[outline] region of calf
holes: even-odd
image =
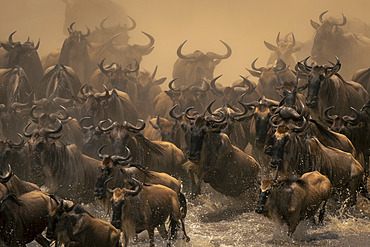
[[[277,221],[281,224],[286,223],[288,226],[288,235],[291,237],[300,221],[301,221],[307,217],[313,217],[322,203],[324,202],[322,209],[320,210],[319,221],[322,222],[325,210],[326,201],[328,200],[331,194],[331,184],[329,179],[317,171],[306,173],[299,178],[290,178],[275,182],[275,180],[267,179],[262,180],[260,191],[260,194],[256,211],[257,213],[262,214],[266,217]]]
[[[63,206],[63,202],[55,204],[51,203],[51,210],[48,219],[47,238],[58,240],[57,242],[65,244],[65,246],[87,246],[104,247],[119,246],[119,239],[120,233],[117,229],[107,222],[96,218],[89,213],[79,204],[75,204],[71,207]]]

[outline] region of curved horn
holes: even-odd
[[[8,171],[4,176],[0,175],[0,183],[3,184],[7,183],[12,177],[13,175],[13,173],[10,165],[8,165],[9,169],[8,167]]]
[[[47,135],[51,134],[55,134],[61,132],[63,125],[61,121],[62,120],[60,120],[57,118],[58,127],[55,129],[54,130],[49,128],[45,128],[45,132]]]
[[[269,123],[272,127],[277,128],[281,125],[279,123],[278,125],[274,123],[274,119],[279,116],[277,115],[279,114],[274,114],[274,115],[270,117],[269,122]]]
[[[213,113],[211,109],[212,105],[214,104],[216,100],[213,100],[207,107],[206,111],[212,115],[214,116],[218,116],[218,115]]]
[[[240,113],[236,113],[231,116],[232,119],[234,120],[239,117],[241,117],[247,114],[248,112],[248,106],[242,102],[240,101],[237,102],[241,105],[242,105],[242,106],[244,109],[244,111]]]
[[[177,56],[181,59],[189,59],[194,58],[190,55],[183,55],[182,52],[182,48],[187,41],[186,39],[178,48],[177,51]]]
[[[320,22],[323,23],[324,23],[323,17],[325,13],[326,14],[328,11],[329,10],[322,12],[319,17]]]
[[[132,156],[131,153],[130,149],[127,147],[126,146],[127,154],[125,157],[116,155],[112,156],[111,158],[113,162],[113,163],[117,164],[115,163],[121,162],[125,162],[131,159]]]
[[[110,17],[108,16],[104,18],[100,23],[100,28],[103,32],[106,28],[104,26],[105,21]]]
[[[109,178],[104,182],[104,186],[107,190],[109,193],[113,193],[113,190],[109,188],[108,187],[108,183],[114,178],[112,177]]]
[[[87,31],[86,34],[82,34],[83,37],[85,38],[89,36],[90,34],[90,30],[86,24],[86,27]]]
[[[124,68],[124,73],[133,73],[138,71],[140,67],[140,66],[137,60],[135,59],[134,58],[135,62],[135,68],[133,69],[129,69],[127,65],[125,69]]]
[[[14,32],[10,34],[8,40],[11,45],[16,45],[20,43],[21,42],[14,42],[13,40],[13,36],[16,32],[15,30]]]
[[[71,34],[73,31],[73,25],[77,22],[72,22],[74,23],[71,23],[68,29],[69,34]]]
[[[276,62],[276,66],[273,67],[273,70],[276,71],[284,71],[287,67],[286,63],[281,59],[279,57],[278,60]]]
[[[177,120],[181,120],[184,115],[184,113],[182,113],[178,115],[177,116],[174,112],[174,109],[179,105],[175,104],[171,109],[169,112],[169,116]]]
[[[220,113],[222,117],[223,118],[217,119],[219,120],[212,118],[214,117],[208,118],[207,116],[206,119],[207,122],[218,123],[223,123],[226,119],[226,114],[224,114],[221,110]],[[212,113],[213,116],[214,116],[216,115]]]
[[[135,185],[135,189],[133,190],[126,189],[125,191],[125,195],[134,196],[135,196],[141,192],[143,184],[139,181],[134,178],[132,178],[132,182],[133,181]]]
[[[108,75],[109,71],[110,70],[106,70],[104,67],[104,65],[103,65],[106,58],[105,58],[100,62],[102,63],[98,64],[100,70],[103,74]]]
[[[243,94],[243,98],[245,95],[249,95],[250,94],[255,90],[256,86],[249,80],[245,77],[241,75],[239,75],[243,80],[242,84],[246,84],[248,85],[248,89],[246,89],[246,90]]]
[[[280,32],[279,32],[276,39],[276,44],[278,45],[280,41]]]
[[[99,148],[97,152],[99,158],[102,159],[104,158],[104,156],[101,152],[102,150],[106,145],[105,144],[100,147]]]
[[[131,27],[127,27],[127,31],[131,31],[135,29],[136,27],[136,22],[132,17],[128,16],[128,17],[131,21],[132,23]]]
[[[160,123],[160,119],[159,114],[156,119],[156,125],[160,128],[161,128]]]
[[[38,50],[40,43],[40,39],[39,39],[37,44],[36,45],[33,49],[34,50]]]
[[[85,130],[90,130],[94,128],[94,126],[92,125],[88,126],[84,126],[83,123],[85,120],[90,119],[92,118],[90,117],[84,117],[80,119],[79,122],[80,127]]]
[[[138,119],[138,122],[142,125],[140,126],[135,126],[128,122],[126,122],[126,125],[129,130],[133,131],[138,132],[144,129],[146,125],[144,120],[140,119]]]
[[[68,119],[70,116],[67,110],[64,106],[60,105],[59,104],[59,108],[60,106],[62,113],[63,111],[62,116],[63,114],[62,118],[57,118],[63,121]]]
[[[195,118],[190,116],[189,113],[190,110],[194,110],[194,107],[188,107],[185,111],[185,117],[190,120],[195,120]]]
[[[251,67],[253,70],[262,72],[265,68],[264,67],[260,67],[260,68],[255,67],[255,62],[259,59],[257,58],[252,62]]]
[[[342,118],[347,122],[349,122],[353,125],[357,124],[360,118],[360,114],[361,114],[359,111],[352,107],[350,107],[352,111],[356,112],[355,113],[355,117],[349,116],[347,116],[347,115]]]
[[[18,143],[13,143],[13,141],[9,140],[7,140],[7,142],[11,147],[15,147],[15,148],[19,147],[23,147],[25,142],[23,136],[21,134],[17,133],[17,134],[21,139],[22,140]]]
[[[342,23],[338,24],[335,25],[339,26],[343,26],[347,24],[347,18],[345,17],[343,13],[342,14],[343,19]]]
[[[168,85],[168,88],[169,86],[170,90],[175,91],[181,91],[181,89],[177,89],[173,88],[173,83],[178,79],[176,78],[172,80],[171,80]]]
[[[146,45],[141,45],[137,46],[141,49],[140,50],[148,52],[153,46],[155,41],[153,37],[149,34],[145,32],[141,32],[149,38],[149,43]]]
[[[303,117],[303,121],[302,126],[298,126],[294,124],[288,124],[288,128],[291,130],[298,132],[300,132],[304,130],[305,130],[309,123],[306,119],[307,118]]]
[[[114,124],[111,119],[105,119],[107,120],[103,120],[99,121],[98,125],[98,129],[103,132],[106,132],[111,130],[114,126]],[[109,126],[105,128],[102,125],[106,122],[110,121],[108,122],[110,122],[110,126]]]
[[[30,111],[30,116],[31,120],[35,123],[38,123],[39,117],[38,117],[34,115],[34,110],[39,106],[36,105],[32,106],[32,107]]]
[[[225,42],[221,40],[219,41],[222,42],[226,48],[227,49],[227,53],[224,55],[220,55],[213,52],[209,52],[207,53],[208,57],[212,58],[213,59],[226,59],[230,57],[232,53],[232,51],[229,45]]]
[[[304,59],[304,66],[307,68],[312,69],[312,66],[308,66],[307,64],[307,60],[311,57],[309,55],[308,57]]]
[[[80,92],[84,99],[86,99],[89,95],[84,92],[84,88],[87,88],[87,84],[86,84],[82,85],[82,87],[80,88]]]
[[[28,128],[31,124],[32,123],[28,123],[24,128],[23,130],[23,134],[25,137],[30,138],[32,135],[32,133],[27,133],[27,130]]]
[[[329,122],[331,122],[337,118],[338,118],[338,115],[329,116],[331,115],[329,115],[329,111],[335,107],[333,106],[329,106],[331,107],[326,108],[324,112],[324,116],[326,117]]]
[[[210,84],[212,88],[216,95],[221,96],[225,95],[223,93],[223,89],[217,88],[216,83],[215,85],[216,80],[222,76],[223,75],[220,75],[215,78],[211,80]]]
[[[293,48],[296,44],[296,42],[295,37],[293,32],[291,33],[292,37],[292,46]]]

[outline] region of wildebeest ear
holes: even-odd
[[[169,90],[165,91],[164,91],[171,99],[173,101],[177,100],[179,96],[179,94],[173,91]]]
[[[253,71],[255,70],[250,70],[247,68],[246,68],[251,75],[255,77],[259,77],[258,78],[261,76],[261,72]]]
[[[319,30],[318,29],[320,26],[321,25],[316,22],[312,20],[310,20],[311,25],[315,30]]]
[[[13,47],[5,43],[1,43],[1,45],[5,50],[9,52],[10,51],[14,48]]]
[[[270,50],[273,51],[278,51],[278,47],[275,46],[268,42],[264,41],[265,46]]]

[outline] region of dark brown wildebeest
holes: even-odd
[[[9,43],[1,43],[2,47],[7,51],[5,60],[5,64],[1,64],[0,67],[7,68],[13,68],[17,66],[17,65],[21,67],[26,73],[30,83],[31,89],[36,92],[41,89],[39,84],[42,77],[43,71],[41,64],[40,58],[36,50],[39,48],[40,40],[34,47],[34,43],[29,41],[29,39],[24,43],[18,42],[14,42],[12,38],[15,32],[9,35]]]
[[[185,55],[182,53],[182,49],[186,41],[185,41],[178,47],[177,52],[178,59],[176,61],[174,65],[172,74],[172,78],[179,78],[175,86],[180,87],[201,86],[203,78],[210,80],[214,78],[213,74],[215,68],[222,60],[230,57],[232,52],[230,47],[224,42],[220,40],[222,44],[224,44],[228,52],[224,55],[220,55],[213,52],[208,52],[205,54],[198,50],[190,54]]]
[[[60,64],[58,64],[45,70],[44,75],[41,81],[42,92],[38,92],[39,98],[46,98],[51,100],[54,98],[58,97],[67,99],[71,99],[72,97],[77,95],[81,86],[80,80],[75,72],[71,67]]]
[[[149,121],[150,125],[146,128],[145,135],[148,139],[153,140],[167,141],[173,143],[178,147],[180,147],[180,129],[179,122],[177,121],[170,121],[165,118],[160,117],[158,116],[157,118],[153,118]],[[151,126],[152,128],[149,127]]]
[[[33,89],[24,70],[17,65],[15,68],[4,69],[0,69],[0,104],[5,104],[7,107],[16,102],[23,103],[27,101],[32,90]]]
[[[108,66],[104,66],[104,58],[99,65],[99,69],[96,70],[91,77],[87,85],[98,91],[103,91],[105,85],[109,90],[116,89],[125,92],[129,95],[132,100],[136,99],[137,95],[137,91],[136,80],[131,74],[137,72],[139,69],[139,65],[136,61],[136,67],[133,69],[128,68],[130,67],[122,68],[118,63],[113,63]]]
[[[169,119],[169,112],[172,106],[176,104],[180,111],[185,111],[188,107],[193,106],[198,110],[202,110],[206,108],[206,102],[208,101],[207,92],[210,88],[209,83],[204,79],[202,86],[194,86],[175,88],[172,84],[178,79],[174,79],[170,81],[168,86],[170,90],[162,92],[156,96],[153,103],[155,106],[154,111],[154,115],[164,117]]]
[[[331,195],[331,184],[329,179],[317,171],[306,173],[299,178],[290,178],[282,180],[276,182],[271,179],[266,179],[262,180],[257,208],[256,212],[265,216],[281,224],[286,223],[288,226],[288,235],[292,236],[296,228],[301,221],[308,217],[314,217],[319,207],[323,204],[319,217],[319,222],[322,223],[325,211],[325,206],[327,201]]]
[[[350,114],[350,106],[359,109],[364,105],[369,97],[369,95],[365,89],[358,83],[350,81],[345,81],[337,72],[341,69],[341,64],[338,58],[336,56],[336,64],[332,66],[308,66],[306,62],[309,58],[308,56],[303,62],[299,62],[297,66],[300,72],[309,75],[308,83],[306,84],[307,90],[306,103],[309,108],[311,108],[311,113],[314,119],[324,121],[324,110],[334,105],[334,111],[342,116]]]
[[[311,20],[311,25],[316,31],[312,48],[311,53],[312,58],[319,64],[324,64],[329,60],[336,56],[340,57],[344,64],[345,65],[342,71],[344,78],[350,78],[354,72],[370,62],[370,59],[368,55],[370,51],[370,39],[358,34],[348,31],[344,31],[342,27],[347,23],[347,19],[343,14],[343,20],[341,21],[332,20],[328,19],[324,20],[323,15],[329,11],[322,12],[319,17],[321,24],[319,24]]]
[[[202,115],[198,115],[194,117],[189,116],[188,112],[192,109],[190,108],[185,112],[185,116],[194,121],[191,125],[190,134],[190,152],[188,158],[192,163],[189,168],[190,172],[195,172],[199,179],[198,183],[195,182],[194,175],[191,176],[192,182],[192,193],[195,195],[200,193],[200,182],[203,181],[210,184],[215,190],[222,194],[229,196],[236,197],[249,190],[254,188],[255,182],[260,171],[260,165],[250,156],[231,144],[230,140],[227,135],[221,132],[225,125],[226,116],[222,113],[215,116],[222,116],[218,120],[214,115],[210,117]]]
[[[51,203],[51,208],[48,220],[48,226],[46,236],[50,239],[56,240],[60,244],[65,244],[65,246],[80,246],[103,247],[118,247],[120,234],[119,230],[117,229],[109,223],[93,216],[88,212],[79,204],[75,204],[70,207],[63,205],[63,200],[58,204]]]
[[[95,26],[95,30],[90,33],[89,39],[88,37],[89,42],[96,43],[103,43],[107,41],[112,37],[117,34],[120,34],[118,38],[115,40],[118,45],[122,45],[127,44],[129,39],[128,32],[134,30],[136,27],[136,23],[134,19],[129,16],[128,17],[132,23],[131,26],[121,25],[119,22],[118,25],[105,27],[104,24],[109,17],[110,16],[106,16],[100,23],[99,27]]]
[[[83,35],[81,31],[73,30],[74,21],[68,28],[69,35],[64,41],[63,45],[61,49],[59,60],[58,64],[66,65],[72,68],[77,74],[82,83],[86,83],[90,77],[92,72],[92,67],[90,57],[88,51],[88,47],[89,43],[86,38],[90,35],[90,31],[87,27],[87,33]]]
[[[139,132],[145,128],[145,122],[139,118],[139,126],[135,126],[125,121],[121,124],[117,122],[110,122],[110,126],[106,127],[101,126],[105,123],[110,121],[105,120],[101,121],[98,125],[101,131],[108,132],[112,148],[114,154],[125,155],[125,150],[127,146],[132,151],[133,157],[133,161],[137,162],[146,168],[159,172],[166,172],[177,177],[182,177],[183,179],[187,177],[186,171],[182,167],[186,160],[184,153],[172,143],[163,141],[152,141],[147,139]]]
[[[321,143],[315,135],[309,134],[308,127],[309,123],[304,116],[302,122],[299,126],[294,122],[287,123],[283,122],[278,125],[273,136],[266,141],[266,153],[272,156],[270,164],[272,168],[276,168],[280,175],[289,177],[292,173],[300,175],[306,172],[314,171],[318,171],[329,178],[334,188],[339,192],[343,193],[342,199],[347,198],[346,189],[349,193],[349,203],[351,204],[356,202],[357,191],[362,183],[362,179],[364,171],[361,165],[354,157],[351,153],[344,152],[336,148],[340,146],[340,142],[337,137],[339,135],[335,135],[327,129],[322,128],[320,133],[325,134],[325,141]],[[329,143],[329,139],[338,145],[322,145]],[[277,125],[271,124],[275,127]]]
[[[357,82],[360,83],[367,91],[369,95],[370,93],[370,68],[364,68],[366,69],[361,69],[356,71],[353,75],[351,81]]]
[[[80,114],[81,118],[84,117],[91,117],[93,125],[96,126],[100,120],[109,118],[114,121],[118,121],[120,122],[127,121],[131,123],[136,122],[138,118],[138,114],[136,109],[127,93],[125,93],[115,89],[109,91],[106,87],[105,92],[99,93],[85,92],[86,85],[83,85],[80,91],[83,98],[82,99],[84,102],[81,108]]]
[[[16,197],[14,194],[9,194],[2,199],[0,210],[0,239],[9,246],[26,246],[26,244],[35,240],[42,246],[50,246],[48,241],[41,235],[45,228],[47,227],[49,211],[51,207],[49,202],[53,199],[48,195],[40,191],[32,191]]]
[[[301,50],[302,46],[296,46],[295,36],[292,32],[286,35],[284,39],[282,41],[280,38],[280,32],[279,32],[276,39],[276,46],[268,42],[264,41],[265,46],[270,50],[273,51],[270,56],[268,60],[267,65],[272,64],[277,60],[280,59],[284,61],[290,68],[294,68],[296,64],[296,61],[293,54],[298,51]],[[287,39],[289,34],[291,34],[292,39],[291,40]]]
[[[99,166],[99,161],[84,155],[81,152],[75,144],[67,144],[58,140],[62,135],[58,135],[62,129],[62,122],[57,118],[58,126],[54,129],[50,129],[46,127],[42,128],[31,133],[27,133],[27,126],[25,127],[24,136],[30,138],[28,141],[28,152],[30,165],[32,169],[31,181],[39,185],[43,185],[47,187],[49,192],[54,193],[60,197],[82,202],[90,202],[94,200],[93,189]]]
[[[172,240],[175,238],[177,225],[179,221],[182,221],[182,227],[187,243],[191,239],[186,235],[185,226],[183,222],[184,215],[183,208],[180,207],[178,196],[174,190],[162,185],[153,185],[143,184],[137,180],[133,179],[132,182],[133,189],[121,188],[123,189],[115,188],[114,190],[108,189],[108,190],[112,195],[113,213],[112,220],[112,225],[122,230],[126,245],[129,240],[135,236],[135,233],[139,233],[145,230],[148,232],[150,240],[150,246],[154,247],[154,229],[157,227],[162,238]],[[167,232],[165,228],[165,222],[170,215],[169,237],[167,236]]]
[[[295,77],[294,73],[290,70],[283,60],[280,59],[276,60],[274,64],[259,68],[255,67],[255,63],[258,58],[252,62],[251,67],[254,70],[247,69],[250,74],[255,77],[259,78],[258,81],[257,88],[259,92],[266,97],[273,100],[280,100],[280,96],[276,89],[282,87],[289,89],[291,86],[291,90],[295,84]]]

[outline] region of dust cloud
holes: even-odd
[[[176,49],[183,41],[188,40],[183,49],[184,54],[199,50],[206,52],[211,51],[224,54],[226,50],[219,40],[223,40],[231,46],[233,53],[229,59],[223,61],[216,67],[215,76],[221,74],[225,75],[219,81],[226,85],[238,79],[240,75],[249,75],[245,68],[250,66],[251,62],[258,57],[257,66],[265,65],[270,53],[263,43],[264,39],[274,45],[278,31],[284,35],[293,31],[297,41],[304,42],[313,37],[314,31],[310,24],[310,18],[318,22],[318,17],[323,11],[328,10],[328,16],[340,18],[343,12],[347,18],[358,18],[370,24],[370,1],[366,0],[349,1],[345,0],[333,0],[323,1],[319,0],[303,1],[285,0],[281,1],[213,0],[124,0],[116,1],[115,2],[123,6],[129,16],[133,17],[137,23],[136,29],[130,33],[130,44],[147,44],[147,39],[140,31],[144,31],[152,35],[155,39],[155,47],[152,53],[143,59],[142,68],[152,71],[158,64],[158,76],[166,76],[171,79],[173,65],[177,58]],[[65,4],[63,0],[0,0],[0,40],[5,41],[11,32],[18,30],[13,39],[24,42],[29,35],[36,43],[40,36],[41,42],[39,50],[40,57],[60,47],[65,37],[62,29],[64,21]],[[107,25],[118,24],[107,21]]]

